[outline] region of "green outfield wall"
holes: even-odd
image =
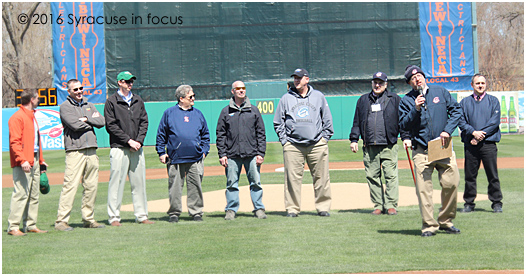
[[[357,101],[360,96],[326,96],[333,117],[334,133],[331,139],[348,139],[351,128]],[[149,125],[147,135],[144,144],[147,146],[155,146],[157,130],[159,123],[164,111],[178,103],[174,102],[147,102],[145,104],[149,119]],[[216,139],[216,127],[220,112],[223,108],[229,104],[229,100],[212,100],[210,101],[196,101],[194,107],[200,110],[204,115],[207,122],[210,133],[211,143],[215,143]],[[251,103],[257,106],[262,114],[263,120],[265,125],[267,142],[277,142],[278,138],[274,130],[273,125],[274,112],[279,102],[280,98],[268,98],[266,99],[250,99]],[[109,147],[109,136],[104,128],[100,129],[96,129],[99,147]],[[103,113],[104,105],[96,105],[99,112]],[[455,130],[454,136],[458,136],[458,130]],[[456,93],[451,93],[454,98],[457,97]]]
[[[255,97],[250,99],[252,105],[257,106],[261,113],[265,125],[267,142],[277,142],[278,138],[273,127],[274,114],[282,94],[275,92],[286,86],[286,82],[273,82],[271,83],[256,83],[246,84],[247,89]],[[331,139],[348,139],[352,125],[356,104],[360,96],[326,96],[333,118],[334,134]],[[63,144],[63,132],[59,114],[59,106],[39,108],[37,114],[43,146],[44,150],[64,149]],[[149,146],[155,146],[158,126],[161,118],[165,110],[177,104],[174,100],[163,102],[146,102],[145,105],[149,120],[148,130],[144,145]],[[203,113],[210,131],[211,143],[216,144],[216,128],[219,115],[222,109],[229,104],[229,100],[204,100],[195,102],[195,107]],[[8,120],[19,108],[3,108],[2,113],[2,124],[3,128],[2,145],[2,151],[9,151],[9,135]],[[109,136],[104,127],[95,130],[99,148],[109,147]],[[104,114],[104,104],[96,104],[95,106],[100,113]],[[450,93],[457,100],[457,93]],[[452,134],[458,137],[458,129]],[[273,97],[266,96],[271,94]]]
[[[359,96],[336,96],[332,97],[326,97],[333,117],[334,131],[333,139],[348,139],[354,115],[355,106]],[[216,127],[220,112],[223,108],[229,104],[229,100],[214,100],[210,101],[195,101],[194,107],[198,109],[204,114],[210,133],[211,143],[215,143],[216,139]],[[157,130],[160,120],[165,110],[178,103],[177,102],[146,102],[145,105],[149,120],[149,125],[147,135],[144,144],[150,146],[155,145]],[[273,125],[274,112],[279,102],[279,98],[265,99],[250,99],[251,103],[259,107],[265,125],[267,142],[277,142],[278,138],[274,130]],[[99,147],[109,147],[109,136],[105,128],[95,130],[97,137]],[[103,113],[104,105],[95,105],[98,111]]]

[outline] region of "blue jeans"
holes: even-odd
[[[225,195],[226,193],[227,205],[224,211],[231,210],[237,213],[239,206],[239,193],[238,184],[242,166],[244,166],[250,186],[250,193],[255,212],[257,209],[265,209],[262,200],[263,191],[262,189],[260,179],[260,166],[256,166],[256,157],[251,158],[228,158],[228,165],[225,169],[225,173],[227,178],[227,185]]]

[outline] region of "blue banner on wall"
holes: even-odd
[[[68,95],[66,84],[68,80],[73,79],[79,80],[84,88],[84,95],[91,103],[104,103],[106,99],[106,75],[104,37],[103,2],[80,2],[76,3],[56,2],[51,4],[51,11],[54,18],[52,27],[53,39],[54,77],[54,85],[57,89],[58,104],[62,103]]]
[[[419,6],[420,32],[421,40],[422,69],[426,75],[428,84],[438,84],[450,90],[471,90],[471,77],[474,73],[473,43],[471,3],[467,2],[421,2]]]

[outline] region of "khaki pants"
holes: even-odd
[[[87,224],[95,222],[94,217],[94,208],[98,184],[99,160],[96,154],[96,148],[85,149],[66,152],[65,163],[66,165],[64,177],[64,183],[60,197],[56,224],[63,222],[68,223],[73,205],[78,186],[82,182],[84,188],[81,207],[82,221]]]
[[[315,144],[308,146],[303,146],[294,144],[287,142],[283,147],[284,157],[285,189],[285,207],[288,213],[299,213],[301,204],[301,192],[305,161],[307,162],[313,181],[315,200],[315,206],[318,212],[329,211],[331,206],[331,193],[329,171],[329,155],[328,142],[323,138]]]
[[[412,154],[414,163],[416,183],[416,191],[419,202],[419,205],[422,218],[422,232],[430,231],[434,233],[441,227],[449,227],[453,226],[452,220],[455,218],[457,205],[457,191],[459,183],[459,172],[456,161],[456,156],[454,150],[452,157],[432,162],[428,162],[428,156],[426,151],[419,146]],[[438,221],[434,219],[433,189],[432,174],[435,168],[437,169],[441,188],[442,186],[441,197],[441,207],[438,216]]]
[[[192,163],[174,164],[170,164],[167,166],[169,190],[169,202],[170,206],[167,212],[168,216],[180,216],[182,209],[182,196],[184,183],[186,177],[187,189],[187,205],[189,216],[203,215],[203,195],[201,185],[204,173],[204,163],[202,158],[201,160]]]
[[[134,209],[134,214],[137,221],[141,222],[148,219],[146,191],[145,160],[142,146],[138,151],[134,152],[127,148],[111,148],[110,153],[110,177],[108,189],[108,207],[109,223],[121,220],[120,211],[126,178],[128,176],[131,188],[132,198]]]
[[[37,222],[39,200],[40,188],[40,174],[39,155],[37,151],[34,158],[34,164],[29,173],[24,172],[20,166],[14,167],[13,170],[13,176],[14,188],[11,199],[10,208],[10,212],[8,218],[8,232],[14,230],[20,229],[20,222],[23,221],[23,228],[27,230],[32,230],[37,228],[36,224]]]

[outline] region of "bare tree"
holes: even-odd
[[[3,22],[2,29],[3,34],[2,49],[2,99],[3,107],[14,107],[14,92],[16,89],[39,88],[51,87],[52,83],[51,66],[50,62],[52,54],[51,31],[51,21],[45,22],[41,20],[43,15],[49,16],[50,11],[50,7],[49,3],[26,3],[4,2],[2,5],[2,18]]]
[[[489,3],[476,3],[477,7],[479,58],[479,71],[488,77],[488,90],[495,91],[503,91],[524,90],[524,3],[520,2],[507,3],[495,2]]]

